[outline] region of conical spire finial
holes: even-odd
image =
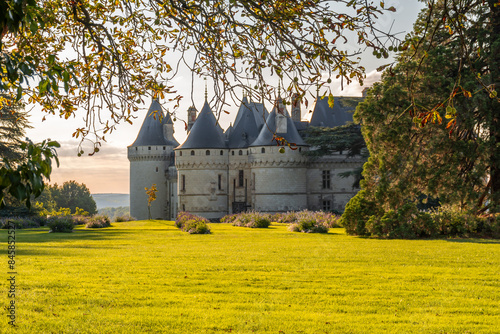
[[[208,97],[207,82],[206,76],[204,79],[205,81],[205,101],[207,101]]]

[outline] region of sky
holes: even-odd
[[[136,113],[137,118],[132,125],[125,123],[120,124],[114,132],[106,136],[106,142],[103,142],[99,152],[91,157],[86,154],[77,157],[79,141],[71,137],[75,129],[84,125],[82,110],[77,111],[76,117],[65,120],[56,116],[43,114],[38,107],[28,105],[26,109],[31,111],[29,120],[33,128],[27,130],[27,137],[36,143],[48,138],[59,141],[61,148],[57,150],[60,163],[59,169],[54,167],[51,177],[50,183],[62,184],[66,181],[73,180],[86,185],[92,193],[129,193],[129,162],[127,158],[127,147],[133,143],[138,133],[150,104],[146,105]],[[413,24],[423,4],[415,0],[386,0],[385,7],[394,6],[397,11],[380,17],[377,23],[379,28],[386,30],[391,29],[392,32],[410,32]],[[333,81],[331,87],[333,94],[337,96],[361,96],[361,91],[380,79],[380,73],[374,69],[388,61],[377,59],[368,52],[363,54],[361,63],[366,69],[366,77],[363,88],[356,82],[341,90],[339,82]],[[179,93],[184,96],[190,96],[191,88],[191,73],[184,71],[179,73],[172,82]],[[200,89],[195,89],[194,96],[195,106],[200,112],[204,99],[204,81],[200,79],[196,81]],[[228,110],[231,114],[221,116],[220,123],[225,130],[235,118],[238,107],[235,103]],[[180,144],[184,141],[187,135],[182,122],[178,121],[174,125],[175,131],[174,135]],[[191,98],[185,98],[181,103],[177,111],[181,117],[185,118],[188,107],[192,105]],[[311,103],[307,109],[302,104],[302,116],[306,119]],[[211,94],[210,83],[208,79],[208,96]],[[168,109],[169,105],[163,104],[164,111]],[[271,111],[271,105],[266,105],[267,110]]]

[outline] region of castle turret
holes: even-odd
[[[176,149],[176,165],[178,173],[178,183],[179,187],[178,196],[179,203],[178,207],[180,211],[187,211],[208,218],[220,218],[228,212],[228,190],[227,169],[228,153],[223,133],[206,99],[204,105],[184,143]]]
[[[173,136],[173,125],[169,115],[165,115],[159,102],[157,99],[153,100],[144,120],[138,135],[133,144],[128,147],[128,158],[130,162],[130,215],[138,219],[148,219],[148,205],[145,187],[149,188],[155,183],[157,188],[157,198],[151,205],[151,215],[153,219],[173,219],[176,214],[177,191],[176,186],[177,179],[175,170],[173,149],[179,145]]]
[[[307,177],[306,173],[307,167],[307,157],[301,154],[303,150],[307,150],[307,145],[300,136],[286,109],[278,98],[273,110],[267,118],[266,125],[261,130],[258,137],[250,146],[251,153],[250,160],[251,167],[253,196],[252,200],[254,210],[265,212],[280,212],[301,210],[307,208]],[[294,149],[289,148],[289,144]]]

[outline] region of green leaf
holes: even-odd
[[[330,93],[328,99],[328,103],[330,108],[333,108],[334,106],[334,98],[333,94]]]

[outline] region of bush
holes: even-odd
[[[289,224],[288,230],[293,232],[316,233],[327,233],[329,228],[321,222],[318,221],[314,219],[308,218],[301,218],[303,219],[299,219],[296,223]]]
[[[207,224],[209,223],[208,219],[200,216],[194,215],[190,213],[182,211],[178,213],[176,220],[174,224],[177,228],[179,228],[183,231],[192,234],[207,234],[211,233],[211,232]]]
[[[373,216],[382,216],[381,209],[377,206],[375,202],[369,199],[366,190],[360,190],[347,204],[344,212],[339,221],[340,225],[344,227],[347,233],[353,235],[370,235],[365,226],[366,222]]]
[[[89,220],[85,226],[87,228],[102,228],[109,227],[111,226],[111,222],[109,217],[104,215],[95,215]]]
[[[73,215],[72,217],[74,225],[84,225],[88,223],[90,218],[82,215]]]
[[[184,223],[184,224],[181,230],[190,234],[209,234],[210,230],[208,226],[204,221],[200,220],[189,220]]]
[[[42,220],[35,216],[28,216],[26,217],[16,217],[4,218],[0,219],[0,225],[2,229],[7,229],[10,227],[14,227],[15,229],[36,228],[40,227],[42,222],[44,226],[46,224]]]
[[[122,215],[124,216],[119,216],[115,218],[115,222],[125,222],[137,220],[135,218],[130,216],[131,215]]]
[[[74,225],[72,218],[69,216],[54,216],[56,217],[51,217],[49,218],[47,226],[50,228],[50,232],[59,232],[68,233],[73,231]]]
[[[270,215],[256,212],[251,212],[247,213],[242,213],[237,215],[237,216],[233,221],[233,226],[247,227],[252,228],[268,228],[271,223]]]
[[[221,218],[220,221],[222,223],[233,223],[233,222],[237,217],[239,215],[235,214],[229,214],[231,215],[227,215]]]
[[[292,211],[293,212],[288,212],[281,214],[277,220],[275,221],[278,223],[284,223],[288,224],[295,223],[297,220],[297,213]]]

